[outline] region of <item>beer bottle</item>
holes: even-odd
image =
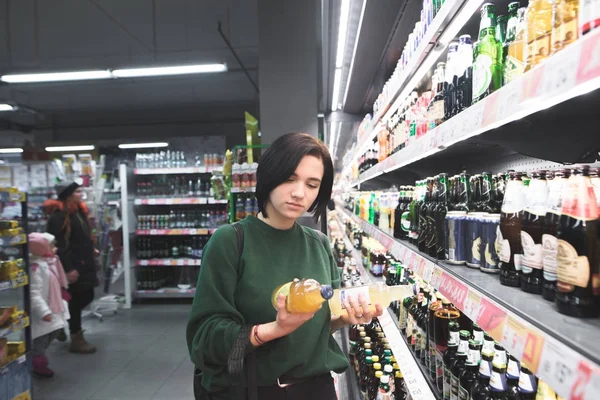
[[[429,176],[423,183],[422,202],[419,208],[419,215],[418,230],[419,234],[418,239],[418,248],[420,252],[425,253],[427,252],[427,239],[428,233],[427,218],[428,208],[430,207],[431,199],[432,182],[433,178]]]
[[[481,174],[480,201],[478,211],[489,213],[498,213],[497,204],[494,197],[495,193],[494,182],[491,172],[484,172]]]
[[[448,49],[444,80],[444,120],[450,119],[453,115],[453,111],[456,107],[456,94],[458,78],[457,75],[459,61],[458,52],[459,42],[452,42],[448,45]]]
[[[535,400],[537,392],[537,379],[527,367],[523,363],[521,365],[520,375],[518,383],[518,388],[519,400]]]
[[[599,300],[600,288],[600,244],[598,228],[598,206],[590,179],[588,166],[577,166],[573,170],[563,195],[562,208],[562,214],[557,236],[558,242],[557,291],[555,300],[558,311],[564,314],[581,317],[592,317],[600,314]]]
[[[480,211],[481,201],[482,177],[480,174],[474,174],[470,179],[470,183],[471,193],[469,207],[469,212],[475,212]]]
[[[523,183],[521,179],[521,173],[517,172],[511,172],[504,199],[501,211],[501,216],[499,230],[497,234],[497,240],[499,245],[500,275],[500,281],[502,285],[516,287],[520,286],[521,261],[522,256],[521,235],[522,216],[525,205]]]
[[[424,208],[426,186],[423,180],[421,180],[416,183],[417,187],[415,199],[414,203],[414,207],[411,207],[411,213],[412,217],[411,224],[411,241],[415,246],[419,246],[421,235],[421,228],[420,223],[421,209]]]
[[[453,115],[457,114],[471,106],[473,97],[473,47],[471,37],[469,34],[459,36],[459,44],[457,56],[457,68],[456,101],[456,105],[453,111]]]
[[[442,308],[442,300],[437,298],[437,296],[432,292],[432,297],[428,307],[427,328],[427,351],[425,363],[426,366],[429,370],[430,375],[432,379],[436,379],[436,355],[435,332],[434,324],[435,318],[435,313]]]
[[[505,43],[507,39],[507,22],[509,17],[506,15],[498,15],[496,18],[496,38],[499,43],[504,46]],[[502,62],[504,62],[504,59],[505,53],[503,52]]]
[[[375,392],[375,396],[371,399],[378,400],[392,400],[392,393],[390,387],[390,377],[386,375],[380,374],[379,377],[379,383],[376,391]]]
[[[579,31],[577,27],[579,2],[578,0],[560,0],[555,1],[554,12],[552,22],[551,45],[552,43],[551,55],[559,51],[577,39],[579,35]]]
[[[521,284],[521,289],[526,292],[538,294],[541,294],[542,290],[543,247],[542,242],[543,228],[545,221],[548,191],[545,171],[537,171],[532,174],[532,178],[528,192],[525,209],[523,216],[521,235],[521,241],[523,250]]]
[[[427,345],[428,341],[427,334],[428,325],[427,321],[428,317],[428,306],[431,300],[432,296],[430,288],[426,288],[424,293],[423,301],[420,308],[417,316],[417,320],[418,332],[419,332],[421,341],[417,345],[417,347],[420,343],[419,359],[423,365],[425,363],[427,352]]]
[[[445,245],[446,241],[445,234],[445,220],[448,209],[448,174],[443,173],[439,174],[437,198],[437,202],[434,214],[435,226],[435,240],[437,249],[435,257],[440,260],[445,260]]]
[[[434,78],[433,82],[436,86],[431,88],[435,93],[434,97],[431,100],[427,109],[427,117],[429,124],[429,130],[433,129],[437,126],[441,125],[445,118],[445,112],[444,108],[445,104],[445,94],[444,90],[446,73],[446,63],[442,62],[438,62],[435,74],[437,79]]]
[[[479,374],[477,382],[471,388],[470,394],[473,399],[482,400],[487,400],[490,392],[489,384],[493,366],[494,348],[494,341],[489,335],[485,334],[484,337],[484,344],[481,353],[481,359],[478,370]]]
[[[378,389],[381,376],[383,376],[382,366],[379,362],[378,357],[377,360],[373,360],[373,368],[370,372],[370,374],[367,380],[367,399],[372,400],[376,399]]]
[[[373,368],[373,362],[371,356],[367,356],[364,363],[360,366],[359,381],[359,387],[361,392],[364,397],[366,397],[368,389],[368,383],[371,372]]]
[[[438,254],[437,233],[437,228],[436,221],[437,211],[439,203],[439,197],[441,189],[440,175],[436,175],[433,180],[432,192],[431,201],[431,205],[428,214],[428,226],[429,230],[428,234],[427,253],[430,257],[436,258]],[[443,241],[441,245],[443,247]]]
[[[472,338],[477,342],[480,347],[484,344],[484,333],[482,329],[475,323],[473,323],[473,333]]]
[[[502,85],[503,66],[502,61],[502,45],[496,38],[496,22],[495,13],[496,11],[494,3],[484,3],[481,9],[481,18],[479,35],[479,39],[474,48],[473,79],[473,89],[472,98],[474,103],[486,97],[490,94],[499,89]]]
[[[527,28],[527,49],[525,53],[527,56],[525,60],[525,73],[549,56],[551,48],[551,42],[552,20],[554,8],[554,0],[530,0],[526,13]]]
[[[459,320],[460,312],[452,305],[448,299],[442,296],[442,307],[435,311],[433,321],[433,338],[434,344],[432,352],[432,360],[435,360],[435,374],[436,384],[439,390],[443,392],[444,372],[444,363],[443,356],[447,351],[449,345],[448,340],[452,333],[457,346],[458,342],[459,328],[456,324],[453,332],[450,326]]]
[[[557,253],[558,243],[556,237],[562,210],[562,194],[565,186],[570,175],[570,169],[566,168],[547,175],[549,190],[546,207],[547,212],[544,221],[542,240],[543,248],[543,267],[542,294],[543,298],[550,301],[554,301],[556,289],[557,269]]]
[[[448,325],[449,330],[447,342],[447,349],[444,354],[443,359],[443,384],[442,391],[444,400],[451,400],[452,377],[452,373],[451,369],[453,364],[457,358],[457,352],[460,340],[459,331],[459,326],[457,322],[451,321]]]
[[[510,355],[509,357],[507,369],[506,374],[506,385],[507,383],[506,396],[507,400],[520,400],[518,391],[519,379],[521,372],[519,363],[514,356]]]
[[[402,372],[398,369],[395,371],[394,388],[395,400],[407,400],[408,396],[408,392],[405,385],[403,376]]]
[[[459,400],[469,400],[471,390],[477,379],[480,360],[481,357],[479,347],[479,343],[472,339],[469,342],[469,348],[466,362],[465,363],[465,368],[461,373],[459,379]]]
[[[506,364],[502,364],[498,362],[494,361],[493,365],[492,374],[490,380],[490,399],[495,400],[506,400],[506,391],[507,387],[506,378]]]
[[[466,172],[462,172],[459,177],[459,181],[457,191],[457,203],[455,209],[457,211],[463,211],[467,212],[470,211],[471,194],[470,177]]]
[[[408,316],[409,316],[408,312],[412,305],[414,300],[414,296],[407,296],[401,303],[401,308],[399,318],[399,325],[401,333],[406,337],[407,333],[408,320]]]
[[[460,380],[460,375],[464,369],[469,349],[469,339],[470,335],[469,331],[465,330],[461,330],[459,334],[460,337],[459,346],[457,350],[456,357],[451,367],[451,400],[457,400],[459,395]]]

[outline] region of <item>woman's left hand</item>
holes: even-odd
[[[370,306],[362,295],[359,295],[357,299],[349,295],[343,302],[344,306],[347,311],[347,315],[346,322],[352,325],[367,324],[371,322],[374,317],[382,316],[383,312],[383,309],[380,304],[375,304],[375,310],[373,311]]]

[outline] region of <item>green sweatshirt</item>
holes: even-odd
[[[225,226],[216,231],[204,248],[199,278],[187,328],[187,340],[192,362],[205,372],[202,383],[208,391],[216,391],[236,383],[227,373],[227,360],[242,326],[268,323],[276,320],[276,311],[271,302],[272,291],[279,285],[297,278],[313,278],[323,284],[330,284],[335,288],[339,287],[340,277],[329,246],[324,246],[323,242],[315,231],[297,224],[291,230],[278,230],[254,217],[248,217],[240,223],[244,229],[244,249],[240,260],[238,253],[236,234],[232,226]],[[284,375],[298,378],[309,377],[334,371],[343,372],[348,366],[347,358],[340,349],[330,333],[330,312],[327,302],[312,319],[290,334],[256,349],[257,365],[257,380],[259,386],[274,385],[278,377]]]

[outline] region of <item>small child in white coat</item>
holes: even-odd
[[[33,371],[36,376],[44,378],[51,378],[55,374],[48,366],[48,360],[45,354],[46,350],[67,324],[69,318],[68,305],[64,298],[68,295],[63,294],[68,285],[66,276],[63,267],[55,253],[54,236],[48,233],[30,233],[29,238],[29,250],[31,254],[30,262],[31,268],[31,293],[33,352]]]

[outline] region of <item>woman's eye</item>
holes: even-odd
[[[308,188],[309,187],[313,189],[317,189],[319,187],[316,185],[312,184],[308,184]]]

